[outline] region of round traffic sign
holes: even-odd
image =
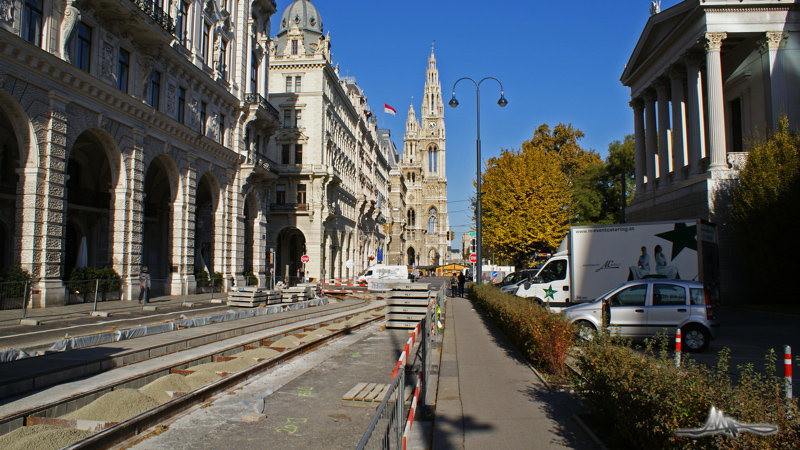
[[[476,263],[477,261],[477,255],[475,253],[471,253],[469,257],[469,261],[472,263]]]
[[[308,255],[302,255],[301,258],[301,262],[303,263],[307,263],[311,260],[310,259]]]
[[[498,276],[498,272],[497,271],[493,271],[492,273],[492,277],[495,278]]]

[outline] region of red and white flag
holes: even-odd
[[[384,104],[384,112],[393,115],[391,116],[395,116],[396,112],[396,110],[387,104]]]

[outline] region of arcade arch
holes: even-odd
[[[147,266],[154,281],[166,280],[172,271],[173,255],[173,205],[177,195],[177,169],[169,156],[160,155],[151,161],[147,169],[144,186],[144,216],[142,246],[142,265]]]
[[[275,263],[276,278],[295,277],[304,269],[300,258],[307,253],[305,235],[297,228],[292,227],[282,229],[277,236]]]
[[[195,271],[205,271],[210,274],[215,271],[215,251],[216,217],[219,201],[219,186],[215,177],[211,173],[206,173],[201,178],[198,184],[195,199],[196,203],[195,230]]]

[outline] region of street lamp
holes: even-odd
[[[477,123],[477,140],[476,144],[477,162],[477,172],[476,193],[477,197],[476,226],[476,252],[477,260],[475,274],[475,283],[482,283],[482,245],[481,214],[482,210],[481,189],[481,151],[480,128],[480,84],[485,81],[490,79],[496,81],[500,86],[501,92],[501,96],[497,103],[501,107],[505,107],[508,103],[504,97],[502,83],[494,77],[486,77],[477,82],[468,76],[455,81],[453,88],[453,94],[452,98],[449,102],[449,106],[456,108],[459,104],[455,96],[455,89],[457,84],[463,80],[470,80],[476,87]]]

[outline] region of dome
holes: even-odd
[[[291,5],[287,7],[282,16],[280,24],[280,29],[278,35],[285,33],[295,25],[302,31],[309,31],[321,34],[323,33],[323,25],[321,17],[315,7],[307,0],[295,0]]]

